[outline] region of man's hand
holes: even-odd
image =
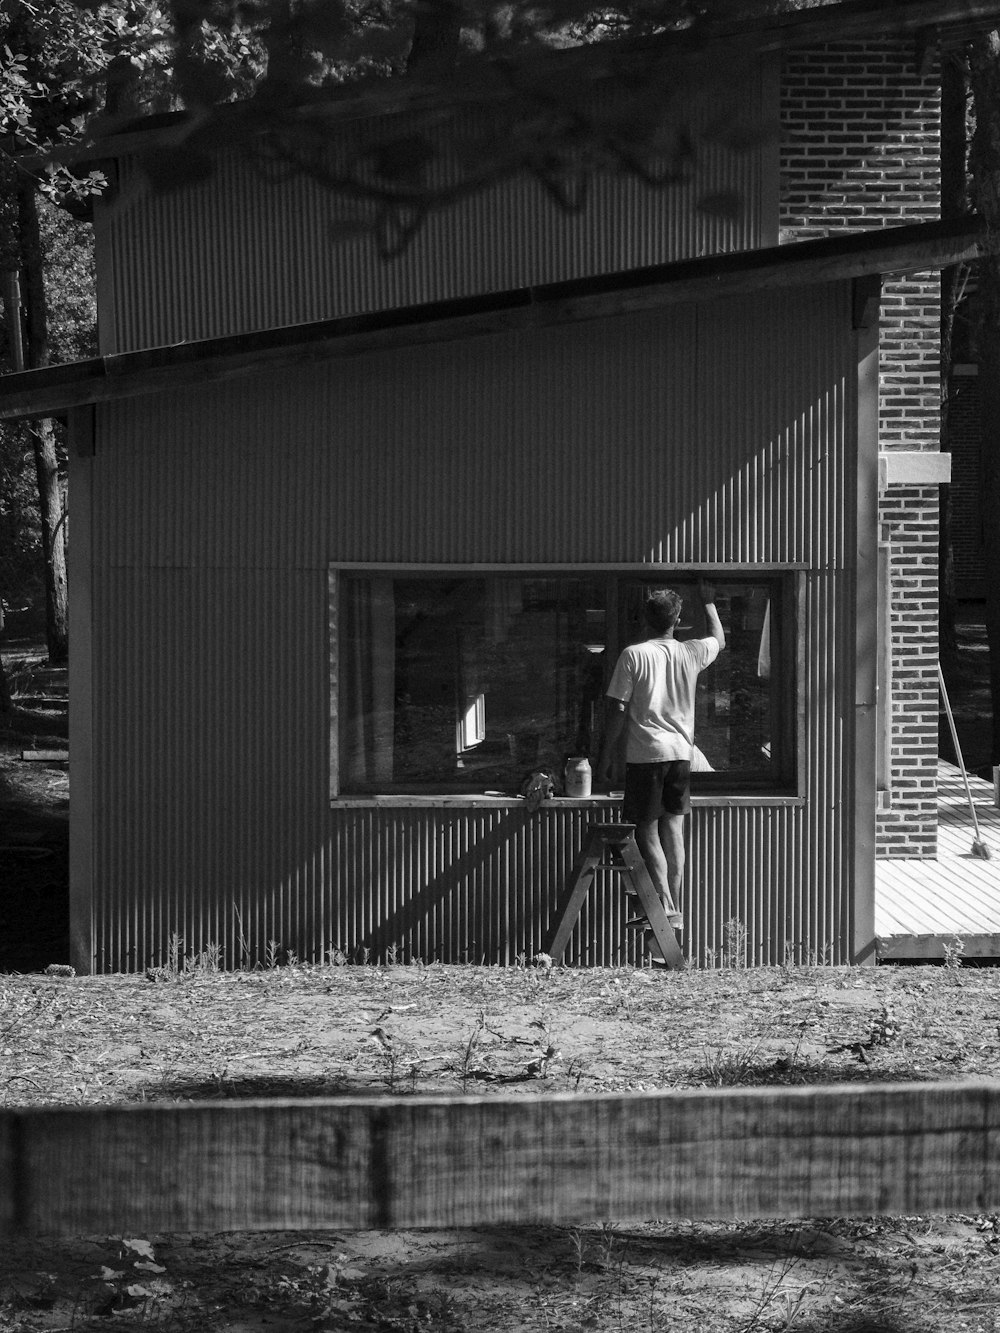
[[[716,596],[714,585],[708,582],[704,579],[698,579],[697,592],[700,599],[704,605],[714,604]]]

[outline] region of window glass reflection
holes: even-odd
[[[673,586],[686,601],[677,637],[701,636],[706,632],[692,579],[578,574],[537,577],[530,572],[516,575],[342,575],[339,588],[337,720],[340,788],[343,793],[517,792],[527,773],[542,767],[560,776],[571,754],[595,758],[600,744],[606,682],[621,647],[643,637],[642,604],[650,586]],[[700,678],[696,714],[697,765],[707,781],[766,786],[789,772],[789,730],[779,711],[794,707],[794,683],[775,668],[791,661],[780,576],[715,580],[717,602],[727,636],[727,650]]]

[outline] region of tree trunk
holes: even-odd
[[[2,657],[0,657],[0,715],[9,715],[13,709],[13,701]],[[0,635],[2,635],[4,627],[4,615],[2,602],[0,602]]]
[[[41,523],[45,576],[46,610],[46,633],[49,661],[53,664],[64,664],[68,657],[68,593],[64,503],[55,440],[55,423],[50,417],[31,422],[28,427],[34,454]]]
[[[45,572],[47,645],[50,663],[64,663],[68,656],[68,598],[66,560],[66,533],[63,497],[59,474],[54,420],[47,418],[32,423],[28,428],[35,459]],[[22,296],[25,321],[25,362],[28,369],[44,368],[50,364],[43,261],[36,197],[31,181],[19,173],[17,184],[17,208],[20,255],[24,284]]]
[[[463,6],[455,0],[427,0],[414,8],[414,32],[407,60],[407,73],[425,74],[433,70],[446,71],[454,65],[459,54],[463,13]]]
[[[987,570],[996,572],[1000,563],[1000,31],[977,35],[970,44],[970,76],[976,120],[970,162],[974,202],[987,227],[985,253],[978,263],[981,324],[979,331],[979,383],[982,413],[982,502],[984,551]],[[992,764],[1000,764],[1000,577],[987,577],[986,624],[990,656],[991,697],[993,721]]]

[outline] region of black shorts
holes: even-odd
[[[627,822],[638,824],[657,820],[663,815],[685,815],[690,813],[690,779],[691,765],[689,761],[675,760],[651,763],[627,764],[624,790],[623,817]]]

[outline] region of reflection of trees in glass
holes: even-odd
[[[394,780],[434,783],[449,776],[456,767],[456,735],[458,640],[467,607],[474,606],[480,591],[475,580],[396,580],[394,584],[395,614],[395,745]]]
[[[343,616],[340,649],[340,689],[342,717],[369,697],[367,686],[385,677],[385,704],[391,711],[387,738],[376,725],[357,727],[361,745],[383,745],[393,788],[420,790],[517,790],[528,771],[544,767],[559,779],[569,755],[594,755],[603,725],[605,683],[618,647],[646,636],[641,613],[648,590],[667,581],[598,575],[587,578],[477,577],[414,577],[349,580],[372,605],[378,590],[380,614]],[[762,777],[768,772],[776,694],[790,684],[760,674],[762,634],[782,642],[781,618],[774,610],[777,579],[733,580],[715,586],[728,641],[727,651],[700,677],[696,706],[696,743],[715,770]],[[702,636],[707,631],[693,583],[670,581],[684,599],[679,638]],[[386,779],[367,751],[353,788],[373,790]]]
[[[479,676],[486,698],[487,744],[503,737],[516,776],[525,770],[541,766],[559,774],[567,756],[574,752],[588,753],[593,743],[593,721],[589,701],[602,693],[603,675],[599,660],[583,647],[588,632],[586,606],[603,594],[579,580],[520,580],[520,610],[503,621],[503,633],[483,642]]]
[[[717,599],[727,638],[727,649],[703,675],[699,683],[696,710],[696,740],[715,769],[759,769],[769,762],[764,748],[770,742],[770,681],[760,674],[761,644],[769,601],[765,587],[742,588],[732,585],[717,585]]]

